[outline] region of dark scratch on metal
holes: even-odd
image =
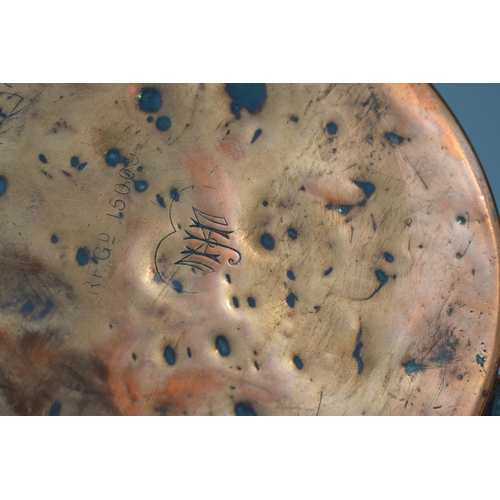
[[[463,256],[467,253],[467,252],[472,240],[469,240],[468,244],[465,251],[464,250],[463,254],[460,255]]]
[[[349,94],[351,90],[355,85],[350,85],[347,89],[337,100],[336,104],[337,104]]]
[[[368,112],[371,108],[375,113],[377,117],[377,119],[380,119],[380,105],[378,99],[373,91],[371,89],[374,87],[369,87],[370,93],[370,95],[367,100],[363,103],[362,102],[362,107],[365,108],[372,100],[372,105],[368,110]]]
[[[23,102],[24,98],[20,95],[16,93],[6,92],[0,92],[0,95],[8,95],[7,100],[9,100],[13,97],[17,97],[19,99],[15,106],[14,107],[8,115],[2,117],[2,122],[16,115],[25,109],[27,106],[22,107],[21,109],[17,110],[18,106]]]
[[[342,171],[344,172],[356,166],[357,164],[355,163],[353,164]]]
[[[404,152],[400,150],[402,154],[406,160],[412,167],[420,180],[422,182],[426,189],[429,189],[427,184],[425,182],[420,174],[416,168]]]
[[[319,416],[320,408],[322,400],[322,396],[323,392],[322,390],[320,393],[320,398],[318,407],[317,411],[316,416]]]
[[[322,100],[328,96],[336,85],[337,84],[330,84],[325,90],[322,94],[321,96],[316,99],[316,102],[318,102]]]
[[[304,114],[304,115],[308,113],[307,112],[313,102],[313,100],[310,100],[305,109]]]

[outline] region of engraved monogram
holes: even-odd
[[[178,233],[182,226],[174,222],[172,210],[176,205],[174,201],[169,206],[170,223],[172,231],[161,239],[157,246],[154,259],[157,275],[161,281],[168,283],[172,280],[166,277],[174,270],[167,271],[163,266],[163,273],[160,269],[165,263],[165,255],[160,248],[168,242],[168,246],[178,255],[177,259],[172,262],[173,267],[186,266],[195,273],[200,272],[205,275],[216,272],[217,266],[227,263],[232,266],[239,264],[242,258],[241,254],[234,246],[231,241],[234,230],[230,227],[226,218],[220,215],[214,215],[191,206],[192,212],[189,218],[190,223],[188,227],[182,228],[182,233]],[[183,246],[177,237],[182,235]]]
[[[218,248],[225,248],[235,253],[238,259],[229,258],[227,262],[231,265],[237,265],[241,260],[241,253],[237,250],[227,244],[233,231],[229,230],[227,221],[224,217],[211,215],[192,207],[194,218],[191,218],[192,223],[189,227],[194,229],[192,231],[184,230],[186,236],[182,239],[190,241],[185,247],[185,250],[180,253],[185,256],[178,260],[175,264],[190,266],[201,271],[205,274],[214,272],[213,265],[222,263],[219,261],[220,253],[216,253]]]

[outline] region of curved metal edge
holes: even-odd
[[[488,397],[484,399],[478,414],[483,415],[491,400],[494,395],[494,386],[500,363],[500,259],[500,229],[498,208],[492,193],[492,189],[476,152],[459,121],[444,99],[432,84],[427,84],[431,95],[434,94],[434,99],[452,129],[455,133],[459,140],[469,165],[476,176],[481,191],[485,197],[485,202],[489,212],[493,216],[492,227],[496,244],[497,272],[497,281],[498,285],[497,294],[498,299],[497,304],[497,312],[496,323],[497,327],[496,336],[495,347],[497,354],[494,373],[487,375],[491,379],[485,383],[485,388],[488,392]]]

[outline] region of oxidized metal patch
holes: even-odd
[[[44,85],[7,85],[0,94],[0,415],[472,415],[483,411],[498,367],[498,216],[483,174],[466,138],[443,103],[429,85],[220,84]]]

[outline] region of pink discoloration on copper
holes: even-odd
[[[265,104],[256,114],[245,110],[237,121],[231,112],[231,98],[220,85],[157,85],[172,127],[161,133],[138,106],[137,96],[142,84],[128,86],[71,86],[19,87],[30,106],[4,134],[5,159],[0,159],[0,175],[8,177],[8,198],[1,198],[0,225],[5,244],[0,262],[0,379],[0,410],[4,413],[47,414],[57,400],[63,414],[118,414],[131,415],[234,414],[237,402],[249,404],[257,414],[478,414],[497,369],[499,284],[497,215],[480,168],[458,126],[429,87],[410,85],[269,85]],[[131,161],[111,168],[103,159],[109,148],[116,148]],[[25,152],[39,148],[50,160],[35,170]],[[80,247],[101,257],[80,266],[75,257]],[[230,355],[217,351],[216,338],[223,334],[229,343]],[[68,162],[74,154],[89,165],[83,170],[72,169]],[[136,179],[149,183],[146,192],[135,191]],[[272,246],[262,244],[264,233],[274,238]],[[37,316],[50,298],[53,309]],[[359,183],[374,186],[368,197]],[[257,128],[263,131],[257,142],[250,142]],[[183,261],[187,247],[197,257]],[[175,359],[164,357],[166,346],[175,353]],[[326,129],[329,122],[336,123],[335,134]],[[48,382],[36,390],[38,378]],[[293,362],[300,355],[300,368]]]

